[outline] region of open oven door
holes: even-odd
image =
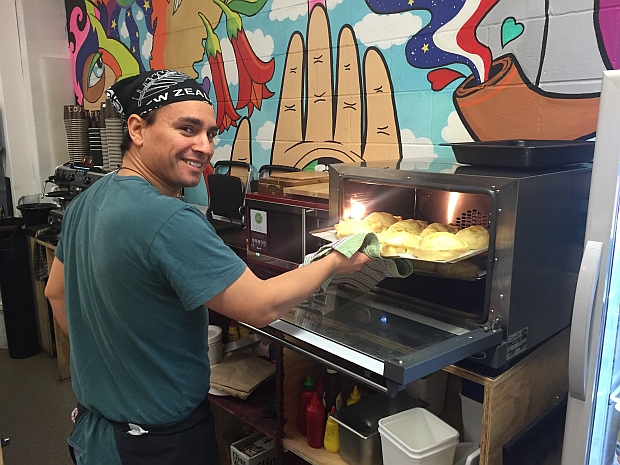
[[[335,369],[379,391],[393,396],[410,382],[492,347],[498,346],[503,340],[502,328],[487,328],[460,319],[445,317],[425,309],[422,303],[410,299],[402,300],[397,295],[378,289],[369,292],[342,285],[333,285],[324,293],[317,293],[292,310],[287,315],[264,328],[256,328],[246,325],[259,334]]]

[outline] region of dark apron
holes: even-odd
[[[179,422],[163,425],[151,426],[117,422],[106,419],[114,428],[114,436],[122,465],[220,465],[220,460],[218,446],[215,434],[214,418],[207,398],[198,406],[186,419]],[[76,424],[81,416],[88,411],[84,406],[78,403],[78,413],[75,419]],[[72,459],[76,463],[73,449],[69,447]]]

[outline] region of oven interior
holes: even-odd
[[[378,183],[366,180],[344,178],[341,182],[339,219],[363,212],[364,215],[377,211],[387,212],[405,219],[418,219],[433,223],[456,225],[459,229],[479,224],[490,230],[489,252],[466,259],[480,270],[476,277],[461,277],[457,267],[414,260],[414,273],[406,279],[388,278],[379,283],[378,287],[397,294],[428,312],[437,312],[454,316],[478,323],[486,322],[488,311],[488,303],[493,261],[494,228],[492,223],[493,199],[490,193],[472,192],[465,186],[450,186],[450,190],[432,187],[422,187],[414,185],[393,183]]]

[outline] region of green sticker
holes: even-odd
[[[261,224],[263,220],[263,218],[261,214],[260,213],[256,213],[255,216],[255,221],[257,224]]]

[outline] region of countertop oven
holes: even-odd
[[[331,286],[325,294],[317,293],[281,319],[262,329],[254,328],[260,333],[339,370],[381,391],[393,394],[412,381],[463,359],[498,370],[506,369],[513,360],[570,325],[574,294],[583,246],[591,170],[591,165],[579,164],[549,169],[523,170],[447,165],[437,172],[380,169],[343,165],[330,166],[329,224],[333,225],[349,213],[352,201],[363,204],[366,212],[383,211],[394,215],[463,227],[481,225],[488,228],[490,240],[487,252],[470,259],[478,271],[475,276],[460,276],[458,271],[416,260],[413,274],[405,279],[386,278],[369,292],[343,286]]]

